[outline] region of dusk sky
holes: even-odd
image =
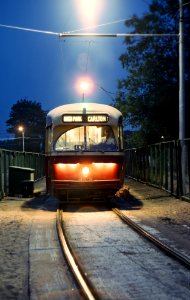
[[[70,103],[81,102],[83,93],[79,88],[78,83],[80,78],[89,78],[93,83],[91,91],[85,92],[85,101],[110,104],[117,90],[117,80],[124,77],[124,72],[118,59],[125,49],[123,42],[124,38],[106,38],[90,37],[60,38],[54,34],[47,34],[46,31],[57,33],[67,32],[80,33],[90,32],[99,33],[127,33],[124,24],[124,19],[129,19],[134,14],[141,16],[148,11],[150,0],[0,0],[0,24],[15,27],[19,27],[44,31],[43,33],[0,26],[0,37],[1,41],[0,54],[0,101],[1,105],[0,112],[0,138],[8,137],[5,122],[9,117],[12,105],[21,99],[25,99],[40,102],[43,110],[51,110],[57,106]]]

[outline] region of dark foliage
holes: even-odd
[[[8,126],[7,132],[15,134],[15,138],[11,140],[1,141],[0,147],[5,149],[22,151],[23,138],[21,134],[18,129],[19,126],[22,126],[24,130],[24,139],[25,151],[30,152],[44,152],[45,130],[45,124],[46,116],[47,112],[43,110],[40,103],[33,101],[25,99],[21,99],[16,102],[11,108],[10,115],[9,113],[9,118],[6,122],[7,128]]]
[[[8,129],[6,130],[10,133],[14,133],[16,137],[20,136],[20,133],[18,131],[18,126],[22,125],[24,128],[25,136],[30,138],[34,137],[43,138],[45,134],[45,124],[46,112],[42,109],[41,104],[35,101],[34,101],[23,99],[17,101],[17,103],[12,106],[9,118],[6,122]]]
[[[160,141],[162,135],[166,139],[177,139],[179,130],[178,126],[179,120],[178,116],[179,112],[179,36],[172,36],[168,37],[128,37],[125,39],[126,49],[125,53],[120,56],[120,60],[123,67],[126,71],[126,77],[118,82],[118,95],[113,104],[124,113],[126,124],[129,124],[137,130],[134,135],[135,143],[132,144],[139,146]],[[129,32],[134,33],[161,33],[178,34],[179,12],[179,4],[178,0],[153,0],[149,8],[149,12],[141,18],[135,16],[130,20],[126,21],[126,26]],[[188,85],[190,77],[190,5],[183,5],[185,32],[185,67],[187,115],[189,114],[189,95],[190,91]],[[189,136],[188,130],[185,136]]]

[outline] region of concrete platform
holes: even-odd
[[[55,198],[48,197],[40,208],[34,215],[34,216],[30,233],[29,244],[29,285],[30,299],[34,300],[53,299],[51,300],[68,299],[81,299],[75,283],[70,273],[69,268],[62,254],[56,230],[56,211],[58,204]]]

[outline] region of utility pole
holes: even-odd
[[[188,152],[188,148],[185,140],[186,134],[186,113],[185,109],[186,105],[185,100],[185,70],[184,49],[184,24],[183,20],[184,16],[183,9],[183,0],[179,0],[179,142],[181,157],[181,162],[180,191],[180,195],[182,196],[186,194],[186,175],[188,171],[187,170]]]
[[[184,34],[183,11],[183,0],[179,0],[179,10],[180,14],[179,19],[179,140],[183,140],[185,139],[186,129],[186,125],[185,106],[185,72],[184,53]]]

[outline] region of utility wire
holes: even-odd
[[[46,34],[57,35],[59,35],[59,33],[50,31],[41,30],[29,28],[14,26],[2,24],[0,24],[0,28],[1,27],[7,28],[20,30],[34,32]]]
[[[88,29],[94,29],[96,28],[105,26],[114,24],[122,22],[131,20],[131,18],[129,19],[122,19],[114,21],[101,24],[95,26],[80,28],[82,29],[77,29],[72,31],[68,31],[64,33],[73,33],[81,31]]]
[[[60,36],[61,33],[51,31],[41,30],[30,28],[15,26],[3,24],[0,24],[0,27],[8,28],[13,29],[27,31],[39,33],[54,35]],[[126,21],[126,19],[120,19],[122,20],[118,20],[106,23],[101,24],[91,27],[86,27],[79,29],[63,32],[66,33],[72,33],[82,31],[88,29],[92,29],[100,27],[114,24]]]
[[[105,37],[115,37],[138,36],[136,37],[142,36],[147,37],[151,37],[158,36],[156,37],[167,36],[178,36],[178,34],[143,34],[119,33],[108,34],[88,33],[75,33],[75,32],[84,30],[86,29],[95,28],[121,22],[127,19],[123,19],[121,20],[115,21],[98,25],[93,27],[88,27],[72,31],[69,31],[61,33],[54,32],[50,31],[46,31],[28,28],[15,26],[0,24],[0,27],[2,27],[20,30],[35,32],[39,33],[55,35],[61,37],[77,37],[75,36],[84,37],[90,36]]]

